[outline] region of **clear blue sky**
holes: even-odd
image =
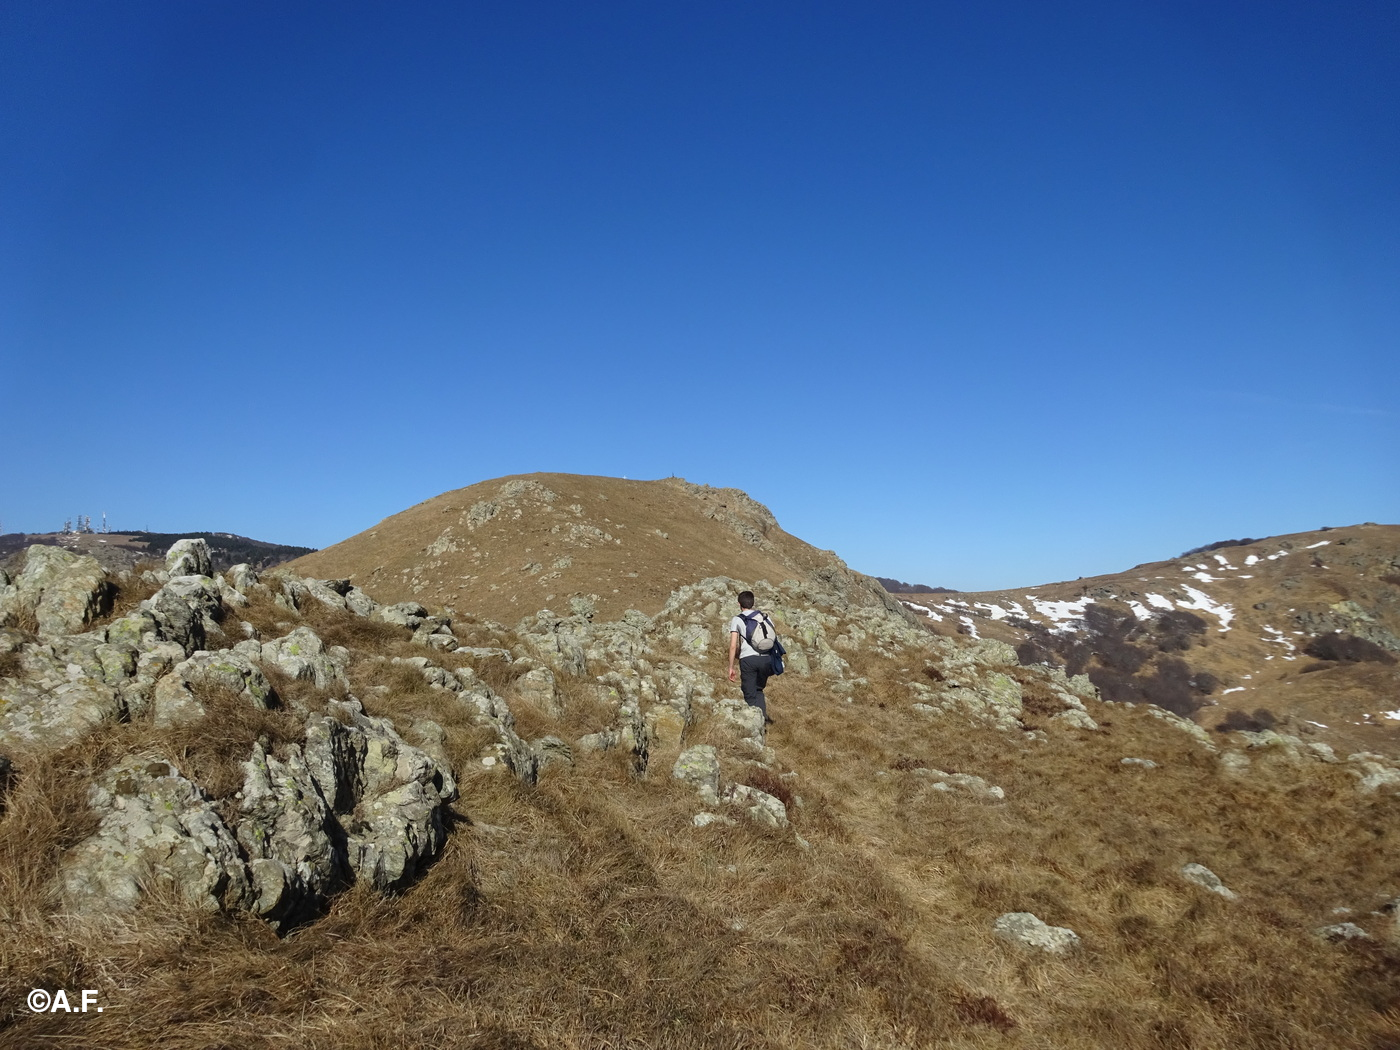
[[[4,531],[50,531],[78,512],[161,531],[212,529],[324,547],[435,493],[504,474],[539,470],[687,479],[742,488],[773,508],[784,527],[868,572],[973,590],[1108,572],[1218,539],[1400,518],[1400,4],[1376,2],[660,3],[9,2],[0,7],[0,517]]]

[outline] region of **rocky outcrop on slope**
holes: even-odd
[[[65,907],[76,915],[99,915],[131,908],[152,888],[163,887],[196,906],[249,912],[284,930],[315,916],[336,891],[356,881],[390,893],[409,885],[445,844],[462,769],[452,769],[441,725],[419,714],[398,727],[351,696],[357,666],[411,676],[453,717],[484,731],[470,773],[505,772],[528,784],[591,753],[617,754],[635,777],[687,784],[697,801],[696,828],[743,821],[790,834],[794,815],[774,792],[780,767],[761,716],[723,678],[726,622],[742,582],[718,575],[679,587],[654,616],[630,609],[617,620],[602,620],[588,599],[571,600],[566,615],[541,609],[511,629],[484,623],[470,628],[492,644],[462,644],[450,618],[410,601],[382,607],[346,581],[258,574],[243,566],[209,577],[207,554],[195,543],[176,545],[151,597],[109,623],[75,615],[80,631],[39,633],[33,620],[0,630],[0,651],[12,672],[0,677],[0,753],[30,758],[126,722],[174,731],[212,717],[213,701],[294,716],[300,736],[245,744],[240,789],[216,798],[171,750],[139,750],[99,774],[89,792],[99,829],[64,856],[57,886]],[[832,703],[864,703],[870,683],[856,669],[903,664],[909,718],[995,727],[1022,747],[1053,746],[1054,733],[1102,731],[1087,705],[1100,702],[1092,682],[1048,666],[1021,667],[1011,646],[996,640],[937,637],[859,575],[829,567],[801,580],[751,584],[783,632],[792,682],[824,691]],[[1186,719],[1149,707],[1166,729],[1188,734],[1234,776],[1248,776],[1255,763],[1337,762],[1329,750],[1274,731],[1214,738]],[[320,609],[416,644],[417,655],[377,655],[328,644],[300,614]],[[971,772],[944,772],[930,764],[911,767],[919,798],[942,795],[998,806],[1006,792]],[[86,575],[88,567],[41,554],[17,607],[31,610],[67,578],[94,595],[113,583]],[[1376,754],[1356,754],[1344,761],[1362,792],[1400,789],[1400,766]],[[586,732],[526,737],[511,706],[523,704],[545,719],[568,719],[582,703],[593,722]],[[275,638],[239,618],[255,606],[274,611]],[[393,688],[375,685],[362,694],[372,706],[393,707]],[[755,769],[765,771],[769,792],[744,781]]]

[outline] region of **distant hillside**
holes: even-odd
[[[94,556],[105,568],[123,571],[144,560],[162,560],[166,552],[178,540],[184,538],[204,538],[209,544],[215,571],[221,571],[237,564],[246,563],[257,569],[265,569],[313,552],[315,548],[271,543],[227,533],[203,532],[159,533],[138,531],[106,534],[91,533],[0,534],[0,565],[31,544],[43,544]]]
[[[933,587],[923,584],[911,584],[895,579],[875,576],[875,578],[885,590],[893,594],[950,593],[959,593],[954,589],[943,587]]]
[[[679,586],[722,574],[747,583],[858,577],[881,602],[893,603],[872,579],[852,573],[839,558],[785,533],[767,508],[736,489],[717,489],[674,478],[650,481],[540,473],[487,481],[439,495],[387,519],[367,531],[291,563],[293,572],[321,578],[347,578],[382,602],[416,600],[511,624],[543,608],[568,612],[574,600],[590,603],[599,618],[619,618],[629,607],[654,615]]]
[[[1326,740],[1340,751],[1394,750],[1400,739],[1400,526],[1368,524],[1256,540],[1226,541],[1176,559],[1138,566],[1126,572],[1042,586],[904,603],[926,617],[935,631],[997,638],[1015,644],[1023,662],[1057,664],[1071,674],[1086,673],[1107,699],[1154,703],[1212,728],[1257,730],[1276,727]]]

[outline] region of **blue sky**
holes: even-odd
[[[1029,584],[1117,570],[1219,539],[1400,518],[1400,8],[1385,2],[783,3],[11,3],[0,7],[0,527],[47,532],[81,512],[130,528],[225,531],[323,547],[436,493],[504,474],[539,470],[692,480],[741,487],[772,508],[785,528],[866,571],[967,590]]]

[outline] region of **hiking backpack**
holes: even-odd
[[[746,624],[745,640],[749,646],[759,653],[766,653],[773,649],[777,637],[771,621],[768,616],[760,611],[756,610],[748,614],[741,612],[738,617]]]

